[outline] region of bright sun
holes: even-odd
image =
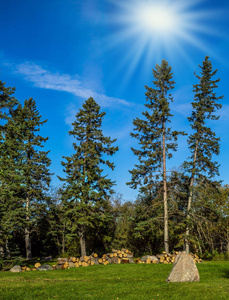
[[[214,35],[218,33],[209,25],[212,20],[213,12],[205,9],[200,10],[199,5],[203,0],[106,0],[114,3],[115,10],[109,17],[109,23],[114,25],[114,34],[109,35],[109,39],[106,43],[108,48],[117,46],[123,51],[117,66],[117,73],[126,70],[125,79],[127,82],[141,62],[141,66],[148,69],[149,64],[160,63],[160,59],[169,58],[179,59],[181,55],[190,63],[192,63],[192,57],[186,53],[188,48],[197,48],[206,54],[213,55],[210,48],[206,46],[203,40],[203,35]],[[216,17],[216,11],[213,16]]]
[[[144,3],[136,7],[136,10],[134,11],[133,18],[133,23],[140,28],[142,28],[142,30],[160,33],[167,33],[175,29],[177,25],[177,21],[176,21],[179,16],[177,16],[175,12],[170,9],[166,8],[162,6],[145,4]]]

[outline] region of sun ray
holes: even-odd
[[[204,54],[210,55],[216,57],[214,50],[210,48],[207,42],[206,36],[212,36],[216,38],[224,37],[224,33],[219,33],[216,26],[214,26],[222,15],[222,11],[203,10],[200,5],[208,0],[162,0],[158,1],[154,0],[107,0],[115,6],[115,13],[109,17],[109,22],[114,34],[110,35],[107,48],[111,47],[119,47],[121,52],[124,46],[124,54],[116,67],[118,73],[124,69],[127,82],[141,63],[144,69],[155,63],[159,63],[165,56],[175,60],[178,53],[184,57],[190,63],[191,59],[187,53],[196,49]],[[212,26],[209,26],[209,21],[211,21]]]

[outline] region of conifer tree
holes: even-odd
[[[110,162],[107,157],[113,155],[119,148],[111,145],[117,140],[113,140],[109,137],[104,136],[101,129],[103,117],[105,116],[105,112],[100,112],[100,107],[93,98],[89,98],[83,105],[83,106],[76,115],[76,120],[72,123],[73,129],[68,133],[77,140],[73,143],[74,153],[69,157],[64,157],[66,162],[62,162],[66,174],[66,178],[59,178],[65,182],[62,192],[62,199],[65,204],[67,216],[72,225],[72,234],[77,236],[80,240],[81,251],[81,255],[86,255],[86,237],[88,228],[93,227],[95,223],[103,223],[109,217],[106,213],[106,208],[108,204],[108,199],[112,192],[112,186],[115,184],[103,174],[103,165],[114,170],[114,163]]]
[[[39,135],[40,128],[47,120],[42,121],[36,106],[35,100],[31,98],[24,101],[24,106],[19,104],[17,109],[13,113],[12,118],[8,121],[6,129],[6,139],[10,147],[9,157],[13,158],[14,172],[12,183],[9,188],[14,192],[14,198],[15,208],[12,220],[12,222],[17,224],[24,229],[26,256],[27,260],[32,257],[31,244],[31,232],[34,228],[41,212],[45,210],[45,203],[50,199],[44,194],[48,189],[51,174],[49,168],[51,162],[48,156],[49,151],[42,151],[43,145],[48,139]]]
[[[1,80],[0,83],[0,256],[4,255],[4,253],[8,248],[7,244],[10,237],[10,228],[8,220],[7,212],[11,206],[12,194],[9,188],[10,178],[10,169],[12,169],[12,162],[8,155],[8,151],[9,147],[6,145],[5,136],[6,126],[7,122],[11,116],[12,111],[14,110],[18,103],[16,99],[13,95],[15,91],[15,88],[7,87],[5,85]]]
[[[153,72],[154,79],[153,83],[156,88],[153,88],[146,86],[146,99],[147,103],[145,105],[148,110],[143,112],[144,119],[137,118],[133,121],[134,129],[137,133],[131,133],[131,136],[139,140],[140,150],[132,148],[133,153],[138,157],[139,163],[132,171],[129,171],[132,176],[131,182],[127,183],[133,188],[140,187],[140,192],[150,194],[157,180],[162,180],[163,182],[164,219],[164,247],[166,252],[169,253],[168,228],[168,218],[167,195],[167,179],[166,160],[172,157],[171,151],[177,151],[177,138],[179,134],[184,134],[183,132],[173,131],[168,126],[172,115],[170,112],[170,102],[173,102],[173,98],[170,92],[174,87],[173,74],[167,61],[163,60],[160,66],[158,64]]]
[[[193,132],[188,139],[188,143],[191,154],[189,160],[184,163],[184,167],[190,175],[190,181],[187,211],[187,222],[189,224],[193,192],[194,180],[212,179],[215,175],[219,175],[219,166],[217,162],[213,161],[213,155],[218,155],[220,147],[219,142],[220,139],[216,137],[216,134],[212,131],[210,127],[206,126],[206,122],[209,120],[218,120],[219,116],[214,113],[222,106],[217,102],[224,97],[222,96],[216,97],[215,89],[219,86],[217,84],[221,79],[212,80],[218,70],[213,70],[211,61],[207,55],[201,67],[199,64],[200,70],[200,75],[195,74],[198,80],[197,84],[193,85],[194,96],[194,100],[192,103],[192,114],[188,119],[191,125]],[[187,223],[185,243],[186,252],[189,253],[189,227]]]

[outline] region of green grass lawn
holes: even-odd
[[[107,299],[111,300],[122,299],[175,299],[179,300],[188,299],[229,299],[229,261],[225,262],[206,262],[197,265],[200,275],[200,282],[188,283],[166,283],[166,279],[172,269],[172,265],[154,264],[109,265],[105,266],[101,265],[95,266],[75,268],[63,270],[58,270],[42,272],[35,271],[19,273],[0,272],[0,299],[27,299],[31,300],[36,299]]]

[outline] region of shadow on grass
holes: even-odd
[[[223,272],[223,278],[229,278],[229,267],[228,269],[224,269]]]

